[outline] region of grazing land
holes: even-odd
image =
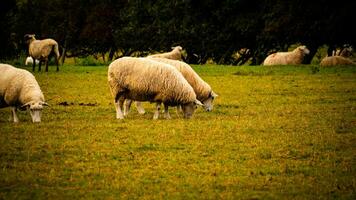
[[[36,77],[50,106],[43,111],[41,124],[33,124],[28,112],[19,112],[20,122],[16,124],[8,121],[10,108],[0,109],[0,199],[75,199],[79,198],[104,199],[273,199],[356,199],[356,68],[351,66],[320,68],[315,65],[263,67],[259,66],[246,66],[242,67],[209,65],[193,67],[218,95],[213,112],[205,112],[200,107],[190,120],[185,120],[171,107],[171,120],[152,120],[154,104],[144,103],[146,114],[139,115],[133,106],[129,116],[123,120],[115,120],[115,110],[107,82],[107,66],[75,66],[65,65],[57,73],[51,65],[48,72],[35,72]]]

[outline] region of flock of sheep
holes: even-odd
[[[207,112],[213,110],[213,102],[217,95],[205,81],[186,63],[181,61],[182,47],[177,46],[170,52],[148,56],[144,58],[124,57],[117,59],[110,64],[108,70],[108,81],[111,93],[114,98],[117,119],[123,119],[128,114],[132,101],[136,101],[136,105],[139,113],[143,114],[145,112],[141,104],[142,100],[156,103],[156,108],[153,119],[159,118],[161,104],[163,103],[164,107],[164,117],[169,120],[170,116],[168,110],[168,106],[177,106],[177,109],[182,111],[184,118],[191,118],[197,106],[203,106]],[[26,70],[17,68],[7,64],[0,64],[0,108],[5,107],[11,107],[11,121],[18,122],[19,120],[16,113],[18,109],[24,110],[29,109],[33,122],[41,122],[41,112],[44,106],[48,106],[44,99],[43,94],[34,76]],[[34,48],[29,52],[34,61],[38,60],[47,62],[51,51],[55,52],[58,59],[58,45],[56,45],[50,40],[41,40],[37,45],[33,35],[30,36],[29,49]],[[39,56],[34,57],[33,51]],[[40,42],[46,42],[47,46],[42,44]],[[36,62],[32,62],[34,67]],[[36,45],[31,45],[35,42]]]
[[[153,118],[158,120],[162,102],[164,106],[164,117],[169,120],[170,116],[168,110],[169,106],[177,106],[177,109],[183,113],[184,118],[191,118],[197,106],[203,106],[206,111],[212,111],[214,99],[218,96],[206,82],[186,63],[182,61],[182,47],[177,46],[170,52],[138,58],[132,57],[123,57],[114,61],[109,65],[108,72],[108,81],[111,93],[114,99],[117,119],[123,119],[129,112],[131,104],[135,100],[138,112],[142,114],[146,112],[141,105],[142,100],[156,103],[156,108]],[[24,110],[29,109],[33,122],[41,122],[41,112],[44,106],[48,106],[44,99],[43,94],[34,76],[29,72],[25,70],[16,68],[7,64],[0,64],[0,108],[7,107],[11,107],[11,121],[18,122],[17,109]],[[36,40],[34,35],[26,34],[25,38],[29,46],[29,56],[25,64],[32,63],[34,72],[36,63],[41,71],[41,62],[45,62],[46,66],[46,71],[48,71],[48,60],[50,55],[53,54],[55,58],[58,72],[58,60],[60,56],[58,49],[58,43],[52,39]],[[290,52],[279,52],[271,54],[264,60],[263,65],[297,65],[302,63],[304,56],[311,52],[305,46],[300,46]],[[340,52],[333,52],[334,55],[323,59],[320,64],[321,66],[344,65],[351,65],[356,64],[348,58],[352,49],[346,49]]]

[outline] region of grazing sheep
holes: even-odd
[[[193,88],[198,100],[203,103],[202,104],[206,111],[212,111],[213,107],[213,101],[218,95],[212,91],[210,85],[205,82],[187,63],[180,61],[163,58],[148,58],[162,63],[168,64],[174,67],[179,71],[192,87]],[[128,114],[129,109],[131,102],[132,101],[127,101],[124,114]],[[144,110],[141,105],[140,103],[136,102],[136,106],[139,111],[140,111]]]
[[[12,114],[12,118],[14,122],[20,122],[16,114],[17,108],[24,109],[29,108],[31,116],[33,122],[41,122],[41,112],[44,106],[48,106],[48,104],[44,102],[44,97],[40,88],[34,76],[29,72],[25,70],[16,68],[10,65],[6,64],[0,64],[0,108],[11,107]]]
[[[320,66],[328,66],[345,65],[356,65],[356,63],[349,59],[342,56],[331,56],[323,58],[321,62],[320,61]]]
[[[29,56],[26,58],[25,65],[27,66],[29,64],[33,64],[33,58]],[[35,60],[36,64],[39,64],[39,60],[35,59],[37,60]]]
[[[305,47],[307,46],[300,46],[290,52],[280,52],[274,53],[270,55],[264,60],[263,65],[295,65],[302,64],[302,62],[304,58],[305,55],[310,53],[310,51]]]
[[[197,99],[193,89],[181,74],[172,66],[145,58],[124,57],[114,61],[109,65],[108,74],[108,80],[111,92],[115,99],[116,115],[117,119],[123,119],[124,117],[122,110],[125,99],[129,99],[137,101],[148,101],[157,103],[157,110],[154,115],[153,119],[157,119],[159,115],[159,109],[162,102],[165,108],[165,117],[170,118],[168,111],[168,106],[172,106],[181,105],[182,107],[185,118],[190,118],[194,112],[197,104],[202,105]]]
[[[175,46],[177,47],[172,47],[173,50],[170,52],[163,53],[159,54],[156,54],[152,55],[146,57],[150,58],[164,58],[176,60],[182,60],[182,50],[183,50],[181,46]]]
[[[46,72],[48,72],[48,60],[51,53],[54,53],[55,60],[57,67],[57,71],[59,71],[58,65],[58,61],[60,56],[58,47],[58,43],[55,40],[51,39],[36,40],[34,34],[25,34],[25,39],[29,46],[29,54],[34,60],[36,59],[40,61],[39,64],[39,71],[41,71],[41,62],[44,61],[46,66]],[[33,62],[33,71],[35,71],[35,62]]]

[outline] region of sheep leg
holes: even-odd
[[[127,116],[130,110],[131,104],[132,104],[132,100],[130,99],[126,99],[125,102],[124,112],[124,116]]]
[[[19,121],[19,120],[16,113],[17,109],[16,107],[11,107],[12,116],[11,114],[14,123],[18,123]]]
[[[116,114],[116,118],[119,119],[124,119],[124,116],[122,110],[123,108],[124,98],[121,98],[115,101]]]
[[[40,59],[39,64],[39,68],[38,70],[40,73],[41,69],[41,65],[42,61]],[[35,64],[35,61],[34,62]]]
[[[56,70],[58,73],[59,69],[59,58],[55,57],[56,65]]]
[[[182,110],[181,105],[177,105],[177,107],[176,111],[178,115],[182,112]]]
[[[33,61],[32,68],[33,66],[33,73],[35,70],[35,63],[36,65],[35,59],[36,58],[32,57]]]
[[[48,72],[48,57],[45,61],[45,65],[46,65],[45,71]]]
[[[138,101],[136,101],[135,104],[136,104],[136,108],[139,114],[144,114],[145,112],[144,108],[142,106],[142,102]]]
[[[169,108],[168,105],[164,104],[164,113],[165,119],[171,119],[168,109]]]
[[[156,105],[156,110],[153,117],[154,120],[158,119],[160,111],[161,105],[161,103],[157,102]]]

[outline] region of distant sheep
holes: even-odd
[[[111,92],[115,100],[116,114],[117,119],[123,119],[124,117],[122,110],[125,99],[129,99],[137,101],[148,101],[157,103],[157,110],[154,115],[154,119],[159,118],[159,112],[160,104],[163,103],[165,108],[165,117],[170,118],[168,111],[168,106],[172,106],[181,105],[182,107],[185,118],[190,118],[196,109],[196,105],[202,105],[197,99],[193,89],[185,79],[180,72],[170,65],[144,58],[123,57],[114,61],[109,65],[108,74],[108,80]]]
[[[172,47],[173,50],[169,52],[158,54],[154,54],[146,57],[151,58],[165,58],[175,60],[182,60],[182,50],[183,50],[181,46],[175,46],[177,47]]]
[[[40,88],[34,76],[29,72],[25,70],[16,68],[10,65],[4,64],[0,64],[0,108],[11,107],[12,115],[12,119],[15,123],[19,121],[16,112],[18,108],[23,109],[29,108],[31,116],[33,122],[41,122],[41,112],[44,106],[49,105],[44,101],[44,97]]]
[[[304,56],[310,53],[310,51],[305,47],[307,46],[300,46],[290,52],[280,52],[274,53],[270,55],[264,60],[263,65],[297,65],[302,64],[302,62],[304,58]]]
[[[344,45],[345,46],[341,49],[334,50],[332,53],[332,56],[338,56],[347,57],[351,57],[352,55],[353,50],[352,46]]]
[[[29,64],[33,64],[33,58],[29,56],[26,58],[25,65],[27,66]],[[35,60],[36,64],[39,64],[39,60],[35,59],[37,60]]]
[[[323,58],[320,64],[320,66],[328,66],[345,65],[356,65],[356,63],[349,59],[342,56],[331,56]]]
[[[57,71],[59,71],[58,65],[58,61],[60,56],[58,47],[58,43],[54,40],[52,39],[36,40],[34,34],[25,34],[25,39],[29,46],[29,55],[34,59],[40,60],[39,65],[39,71],[41,71],[41,62],[44,61],[46,66],[46,72],[48,72],[48,60],[51,53],[54,53],[55,60],[57,67]],[[35,71],[35,67],[36,63],[34,61],[33,63],[33,71]]]

